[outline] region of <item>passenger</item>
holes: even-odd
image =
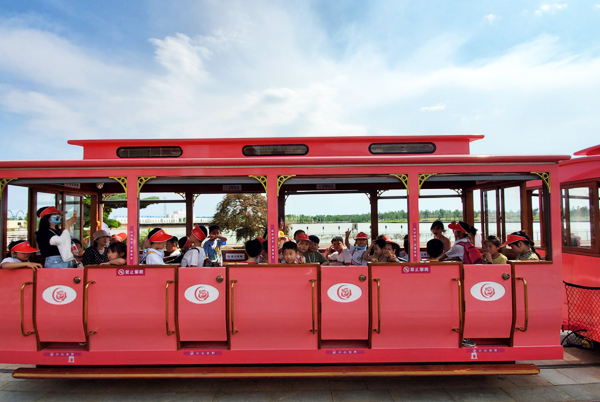
[[[203,226],[196,224],[190,235],[188,240],[190,244],[188,250],[185,254],[181,262],[181,267],[202,267],[206,263],[208,263],[204,249],[201,247],[203,239],[204,241],[208,233],[207,229]]]
[[[288,241],[291,240],[286,236],[285,231],[285,224],[284,219],[280,217],[279,220],[278,244],[278,249],[281,249],[283,244]]]
[[[257,263],[257,259],[263,251],[262,247],[262,243],[258,239],[254,239],[247,242],[246,241],[245,248],[246,252],[248,256],[247,260],[243,262],[250,263]]]
[[[507,264],[508,258],[499,251],[501,244],[500,240],[495,236],[489,236],[484,243],[484,247],[487,251],[482,254],[484,262],[491,264]]]
[[[409,246],[409,239],[408,235],[409,234],[405,235],[403,239],[403,243],[404,249],[403,248],[399,255],[399,256],[402,260],[407,261],[409,260],[409,252],[408,254]]]
[[[165,257],[169,257],[174,258],[180,255],[181,251],[178,247],[178,238],[174,235],[171,239],[167,240],[166,244]]]
[[[443,243],[443,248],[444,246],[443,252],[445,252],[449,250],[451,246],[450,240],[446,237],[444,236],[445,230],[445,228],[443,222],[439,220],[435,220],[432,224],[430,229],[432,234],[433,234],[435,239],[440,239]]]
[[[444,244],[442,240],[435,238],[428,241],[426,246],[429,257],[428,261],[439,261],[439,259],[444,252]]]
[[[345,243],[351,255],[351,265],[360,266],[365,266],[369,263],[365,259],[364,261],[363,256],[368,246],[368,237],[365,232],[360,232],[356,235],[355,240],[355,245],[350,245],[349,238],[351,232],[346,230],[345,237]]]
[[[310,235],[309,238],[310,242],[308,251],[304,255],[307,263],[317,263],[323,265],[328,265],[329,263],[327,259],[318,251],[320,240],[316,235]]]
[[[520,231],[507,235],[507,241],[501,247],[509,245],[513,251],[519,253],[516,259],[517,261],[522,260],[541,260],[541,256],[535,251],[534,243],[528,235],[523,231]]]
[[[334,236],[331,241],[332,245],[325,250],[324,257],[328,259],[331,265],[350,265],[352,257],[348,249],[344,247],[343,240],[341,236]]]
[[[74,259],[71,249],[72,244],[70,234],[70,229],[77,220],[77,211],[74,211],[74,215],[65,222],[65,226],[62,231],[59,226],[66,212],[62,211],[58,211],[54,206],[38,208],[37,215],[40,219],[38,230],[36,233],[36,240],[42,256],[45,258],[44,266],[47,268],[70,268],[74,266]]]
[[[400,245],[395,242],[391,240],[386,242],[384,249],[384,257],[386,257],[388,263],[401,262],[407,262],[407,260],[403,258],[399,257],[401,250]]]
[[[469,234],[475,234],[478,230],[462,220],[457,223],[454,221],[447,226],[454,231],[453,232],[456,240],[454,245],[440,257],[440,261],[450,260],[453,261],[461,261],[467,264],[479,264],[483,263],[481,252],[471,243]]]
[[[309,249],[310,244],[311,242],[308,235],[305,233],[301,233],[297,236],[295,236],[296,241],[297,245],[298,253],[306,262],[306,256],[305,256]]]
[[[303,264],[305,261],[303,257],[298,254],[298,247],[296,243],[291,241],[287,241],[289,242],[284,243],[282,247],[283,261],[282,263],[291,264]]]
[[[81,262],[82,260],[82,256],[84,252],[84,250],[82,244],[80,240],[76,238],[72,238],[71,241],[75,246],[77,251],[76,250],[76,255],[74,251],[73,254],[73,255],[78,262]]]
[[[382,238],[378,238],[372,242],[370,247],[364,252],[362,257],[363,261],[370,262],[380,262],[382,263],[387,262],[387,258],[384,255],[384,250],[386,245],[386,241]]]
[[[296,230],[294,233],[293,238],[296,243],[299,241],[297,240],[299,235],[304,234],[305,234],[305,231],[303,230]]]
[[[122,232],[123,233],[116,234],[112,236],[111,243],[114,242],[125,242],[127,238],[127,237],[126,233]]]
[[[178,240],[178,245],[181,252],[171,263],[172,264],[181,264],[183,258],[185,254],[189,248],[191,244],[189,240],[188,236],[184,236]]]
[[[267,242],[266,240],[262,242],[262,250],[261,254],[257,257],[256,263],[263,264],[269,263],[268,252],[268,240]]]
[[[93,233],[93,244],[85,250],[83,255],[82,260],[83,265],[99,265],[108,262],[109,260],[107,253],[108,253],[108,245],[110,241],[111,237],[109,233],[103,230],[99,230]]]
[[[29,262],[30,255],[39,251],[38,249],[31,247],[29,242],[24,240],[19,240],[9,243],[8,250],[10,256],[2,260],[0,267],[3,269],[28,268],[32,268],[34,271],[38,269],[43,268],[41,264],[32,262]]]
[[[147,253],[146,260],[145,260],[147,265],[165,265],[163,260],[164,256],[164,249],[167,241],[173,237],[160,228],[155,228],[149,232],[148,239],[150,243],[150,246]]]
[[[139,263],[141,264],[145,264],[147,262],[145,262],[147,257],[148,251],[150,248],[150,242],[148,238],[149,237],[146,237],[143,242],[142,245],[142,249],[143,251],[142,256]]]
[[[227,238],[220,236],[220,229],[218,225],[211,225],[209,228],[208,240],[204,242],[203,248],[205,252],[206,257],[209,259],[212,266],[221,266],[222,262],[222,258],[221,247],[226,245]]]
[[[115,265],[117,266],[126,265],[126,258],[127,248],[126,244],[120,241],[115,241],[108,246],[108,257],[109,261],[99,265]]]

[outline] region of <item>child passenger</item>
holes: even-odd
[[[332,245],[328,248],[327,248],[323,256],[330,261],[330,265],[350,265],[352,257],[348,249],[344,247],[343,240],[341,236],[334,236],[331,241]]]
[[[18,240],[10,243],[8,249],[10,256],[2,260],[1,264],[1,268],[5,269],[26,268],[32,268],[34,271],[43,267],[38,263],[29,262],[29,259],[32,253],[38,252],[39,250],[32,247],[28,241],[22,240]]]
[[[387,241],[384,250],[384,257],[386,257],[387,261],[385,261],[391,263],[400,262],[406,262],[406,260],[400,257],[399,256],[401,251],[401,247],[395,242],[390,240],[391,241]]]
[[[289,242],[284,243],[282,247],[283,263],[290,264],[300,264],[304,263],[303,257],[299,256],[298,252],[298,248],[296,243],[291,241],[287,241]]]
[[[539,254],[535,250],[534,243],[528,235],[523,231],[519,231],[511,234],[507,236],[507,241],[501,246],[509,245],[514,252],[520,253],[515,260],[540,260],[541,258]]]
[[[257,263],[261,264],[265,264],[269,263],[268,252],[268,242],[269,241],[265,240],[262,243],[262,249],[261,254],[257,257],[256,262]]]
[[[351,255],[351,265],[361,266],[362,265],[367,265],[368,261],[364,260],[363,257],[368,245],[368,237],[365,232],[360,232],[356,235],[355,240],[355,245],[350,245],[349,239],[350,231],[346,231],[345,236],[345,243]]]
[[[202,267],[207,259],[204,249],[201,246],[202,242],[206,237],[208,232],[206,228],[197,224],[196,224],[194,228],[190,234],[188,240],[189,244],[189,248],[182,259],[181,263],[181,267]]]
[[[470,242],[469,233],[475,234],[477,230],[466,222],[460,221],[457,223],[453,222],[448,225],[449,228],[452,229],[455,237],[455,244],[447,251],[440,257],[440,261],[450,260],[457,261],[463,261],[465,250],[465,245]]]
[[[384,251],[386,244],[386,240],[382,238],[378,238],[372,242],[370,247],[364,252],[362,257],[363,261],[370,262],[378,262],[382,263],[387,262],[387,258],[384,255]]]
[[[444,244],[442,240],[435,238],[428,241],[426,246],[429,257],[428,261],[439,261],[440,256],[443,254],[444,250]]]
[[[166,244],[165,257],[170,257],[174,258],[180,255],[181,251],[178,247],[178,239],[175,235],[171,239],[167,240]]]
[[[163,260],[164,256],[164,250],[166,241],[173,237],[160,228],[155,228],[149,232],[148,239],[150,246],[147,251],[145,262],[148,265],[165,265]]]
[[[501,244],[500,240],[495,236],[489,236],[485,241],[483,245],[486,251],[482,253],[484,262],[491,264],[507,264],[508,258],[499,251]]]
[[[222,260],[221,247],[227,244],[227,238],[220,236],[220,229],[218,225],[210,225],[208,232],[208,240],[204,242],[203,248],[207,258],[209,259],[213,266],[219,266],[222,264]]]
[[[254,239],[247,242],[246,241],[245,248],[246,252],[248,256],[247,260],[243,262],[250,263],[257,263],[257,259],[263,251],[261,242],[257,239]]]
[[[109,261],[99,265],[115,265],[119,266],[122,265],[126,265],[126,255],[127,247],[125,243],[118,241],[111,243],[108,247],[108,252],[107,254]]]
[[[310,235],[309,238],[310,242],[308,252],[305,253],[304,256],[307,263],[317,263],[323,265],[328,265],[328,261],[318,250],[320,239],[314,235]]]
[[[178,245],[181,252],[171,263],[174,264],[181,264],[183,258],[190,246],[190,244],[188,236],[184,236],[178,240]]]
[[[300,233],[296,238],[297,247],[299,256],[301,256],[306,262],[306,253],[308,252],[309,248],[311,242],[308,235],[304,233]]]
[[[451,246],[450,241],[447,237],[444,236],[445,231],[444,224],[439,220],[435,220],[432,224],[430,229],[432,234],[433,234],[435,239],[438,239],[442,241],[443,245],[443,252],[445,252],[449,250]]]

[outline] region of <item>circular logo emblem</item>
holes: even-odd
[[[124,275],[125,273],[124,269],[119,269],[118,271],[118,275]]]
[[[56,302],[61,303],[67,298],[67,293],[61,288],[57,288],[53,291],[52,296],[52,297]]]
[[[404,267],[403,268],[403,272],[407,273],[409,272],[409,268],[410,267],[406,266]]]
[[[198,301],[204,301],[208,299],[210,295],[208,290],[203,287],[200,287],[196,289],[195,296]]]
[[[352,292],[350,288],[345,285],[342,285],[338,287],[337,294],[340,299],[345,300],[349,299],[352,295]]]
[[[482,285],[481,289],[480,291],[482,296],[486,298],[490,298],[494,296],[496,292],[495,291],[494,287],[486,283],[487,284]]]

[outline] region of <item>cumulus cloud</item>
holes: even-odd
[[[495,23],[494,22],[498,19],[498,16],[493,14],[488,14],[483,17],[487,20],[486,21],[491,25]]]
[[[560,10],[565,9],[568,7],[567,3],[562,3],[560,4],[547,4],[543,5],[537,10],[533,13],[537,16],[540,16],[547,13],[553,14]]]
[[[428,107],[421,107],[420,110],[422,112],[436,111],[440,111],[445,110],[446,106],[446,104],[442,104],[440,103],[436,105]]]

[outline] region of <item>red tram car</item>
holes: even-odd
[[[561,359],[560,332],[563,301],[559,164],[570,156],[495,156],[470,154],[469,143],[484,138],[478,135],[421,136],[275,139],[105,140],[69,141],[83,148],[83,160],[0,162],[2,244],[7,245],[7,186],[25,186],[29,193],[27,239],[35,245],[35,212],[51,195],[57,209],[83,209],[83,195],[91,196],[91,223],[101,220],[104,195],[124,192],[127,196],[128,265],[124,267],[87,266],[83,269],[0,269],[0,363],[32,364],[38,367],[18,370],[12,375],[23,378],[74,377],[138,377],[142,376],[203,377],[525,373],[537,373],[535,366],[510,364],[516,361]],[[176,265],[138,265],[140,193],[178,192],[185,198],[188,231],[192,229],[194,197],[199,194],[239,192],[265,194],[268,202],[269,265],[229,265],[211,268],[182,268]],[[378,203],[389,189],[401,195],[389,197],[408,206],[409,263],[361,266],[277,265],[278,218],[284,215],[287,195],[367,193],[371,206],[371,238],[378,236]],[[462,202],[462,219],[481,228],[483,235],[496,234],[504,241],[512,223],[541,237],[544,262],[509,261],[506,265],[465,265],[455,262],[422,262],[419,222],[419,201],[439,196],[450,188]],[[517,223],[508,221],[509,202],[518,204]],[[330,290],[346,286],[346,300]],[[462,338],[475,340],[477,347],[462,347]],[[210,296],[206,298],[194,297],[201,286]],[[83,223],[74,229],[73,235],[83,237]],[[53,291],[60,288],[66,297],[53,298]]]

